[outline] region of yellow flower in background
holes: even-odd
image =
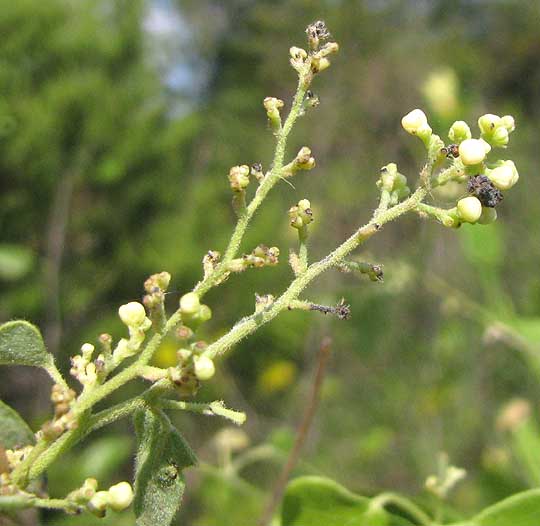
[[[454,70],[450,68],[444,68],[432,72],[427,78],[422,88],[422,92],[433,112],[444,118],[452,118],[458,110],[459,106],[458,100],[459,82],[456,74]]]
[[[259,391],[267,395],[275,394],[276,392],[283,391],[291,385],[297,376],[297,368],[293,361],[286,360],[280,360],[272,363],[261,372],[258,379],[257,384]]]
[[[178,361],[176,353],[178,349],[178,343],[173,340],[165,339],[161,344],[155,354],[152,360],[152,365],[158,367],[162,368],[166,368],[176,366]]]

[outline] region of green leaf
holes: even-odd
[[[355,494],[330,479],[313,476],[306,476],[295,479],[288,484],[282,506],[282,526],[398,526],[411,524],[401,517],[391,515],[383,509],[378,507],[370,507],[370,499]]]
[[[496,504],[485,509],[471,521],[471,525],[478,526],[535,526],[540,524],[540,488],[516,494]]]
[[[0,365],[25,365],[38,367],[42,367],[48,370],[53,364],[53,356],[46,351],[43,339],[38,329],[33,325],[25,321],[19,320],[4,323],[0,328]]]
[[[17,412],[0,400],[0,444],[5,448],[10,449],[15,447],[28,445],[34,443],[34,434]]]
[[[197,461],[194,454],[178,431],[173,427],[165,416],[157,414],[150,410],[135,414],[135,426],[138,443],[138,449],[135,472],[135,492],[134,509],[137,519],[136,526],[166,526],[171,523],[180,505],[185,486],[184,478],[182,472],[184,468],[194,465]]]

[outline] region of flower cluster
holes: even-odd
[[[468,196],[459,199],[454,208],[445,211],[424,209],[425,212],[434,214],[447,226],[457,227],[464,223],[488,224],[496,220],[497,216],[495,208],[503,199],[503,192],[512,188],[520,178],[513,160],[504,160],[488,161],[488,155],[494,148],[507,148],[510,134],[515,130],[515,122],[513,116],[507,115],[502,117],[492,114],[485,114],[478,119],[479,137],[473,138],[469,125],[463,121],[457,121],[452,124],[448,134],[451,144],[438,148],[442,139],[433,133],[425,113],[419,109],[415,109],[403,117],[402,126],[409,133],[422,139],[434,164],[441,163],[446,159],[451,160],[451,166],[437,175],[432,182],[434,186],[445,184],[450,181],[465,182]]]

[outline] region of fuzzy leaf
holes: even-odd
[[[411,523],[401,517],[392,515],[381,508],[370,508],[370,499],[354,494],[332,480],[320,477],[306,476],[295,479],[288,484],[282,506],[282,526],[403,526]]]
[[[43,339],[38,329],[30,323],[20,320],[16,320],[2,324],[0,327],[0,365],[24,365],[40,367],[47,369],[53,364],[53,356],[46,351]]]
[[[5,448],[10,449],[19,446],[29,445],[34,443],[34,434],[17,412],[0,400],[0,445]]]
[[[34,434],[25,421],[20,417],[19,413],[0,400],[0,421],[2,424],[0,427],[0,444],[7,449],[11,449],[15,447],[24,446],[34,443]]]
[[[138,444],[135,473],[135,494],[134,509],[137,519],[136,526],[166,526],[171,523],[180,505],[185,486],[184,478],[182,473],[183,469],[196,464],[196,459],[193,453],[178,431],[174,428],[167,419],[149,410],[135,414],[135,426]]]
[[[471,521],[471,525],[478,526],[534,526],[540,523],[540,488],[531,490],[516,494],[495,504],[485,509]]]

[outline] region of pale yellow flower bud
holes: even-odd
[[[462,220],[469,223],[476,223],[479,219],[482,213],[482,207],[481,203],[478,198],[473,196],[469,196],[459,200],[457,204],[457,211],[460,218]]]
[[[419,130],[425,129],[428,124],[427,118],[425,114],[422,110],[418,109],[414,109],[402,118],[401,124],[404,129],[409,133],[413,135],[417,135]]]
[[[459,146],[459,152],[461,160],[464,165],[475,165],[481,163],[485,159],[486,153],[485,141],[477,139],[465,139]]]
[[[109,505],[111,509],[118,512],[123,510],[130,506],[134,496],[133,491],[131,485],[127,482],[121,482],[117,484],[110,487],[108,491],[109,497]]]
[[[515,165],[511,160],[503,161],[503,164],[493,169],[486,175],[499,190],[508,190],[514,186],[520,178]]]
[[[509,133],[513,132],[515,129],[515,121],[513,116],[509,115],[506,115],[501,118],[501,125],[505,127]]]
[[[481,116],[478,120],[478,125],[480,129],[483,134],[491,134],[497,127],[501,125],[501,117],[493,114],[486,114]]]
[[[215,366],[213,360],[205,356],[194,356],[194,368],[195,374],[199,380],[203,381],[208,380],[214,376],[215,372]]]
[[[189,314],[194,314],[199,311],[200,305],[199,296],[195,293],[191,292],[182,296],[180,300],[180,309],[182,313]]]
[[[137,327],[142,325],[146,318],[146,312],[144,307],[141,303],[135,302],[130,302],[130,303],[123,305],[119,308],[118,313],[120,318],[124,324],[130,327]]]

